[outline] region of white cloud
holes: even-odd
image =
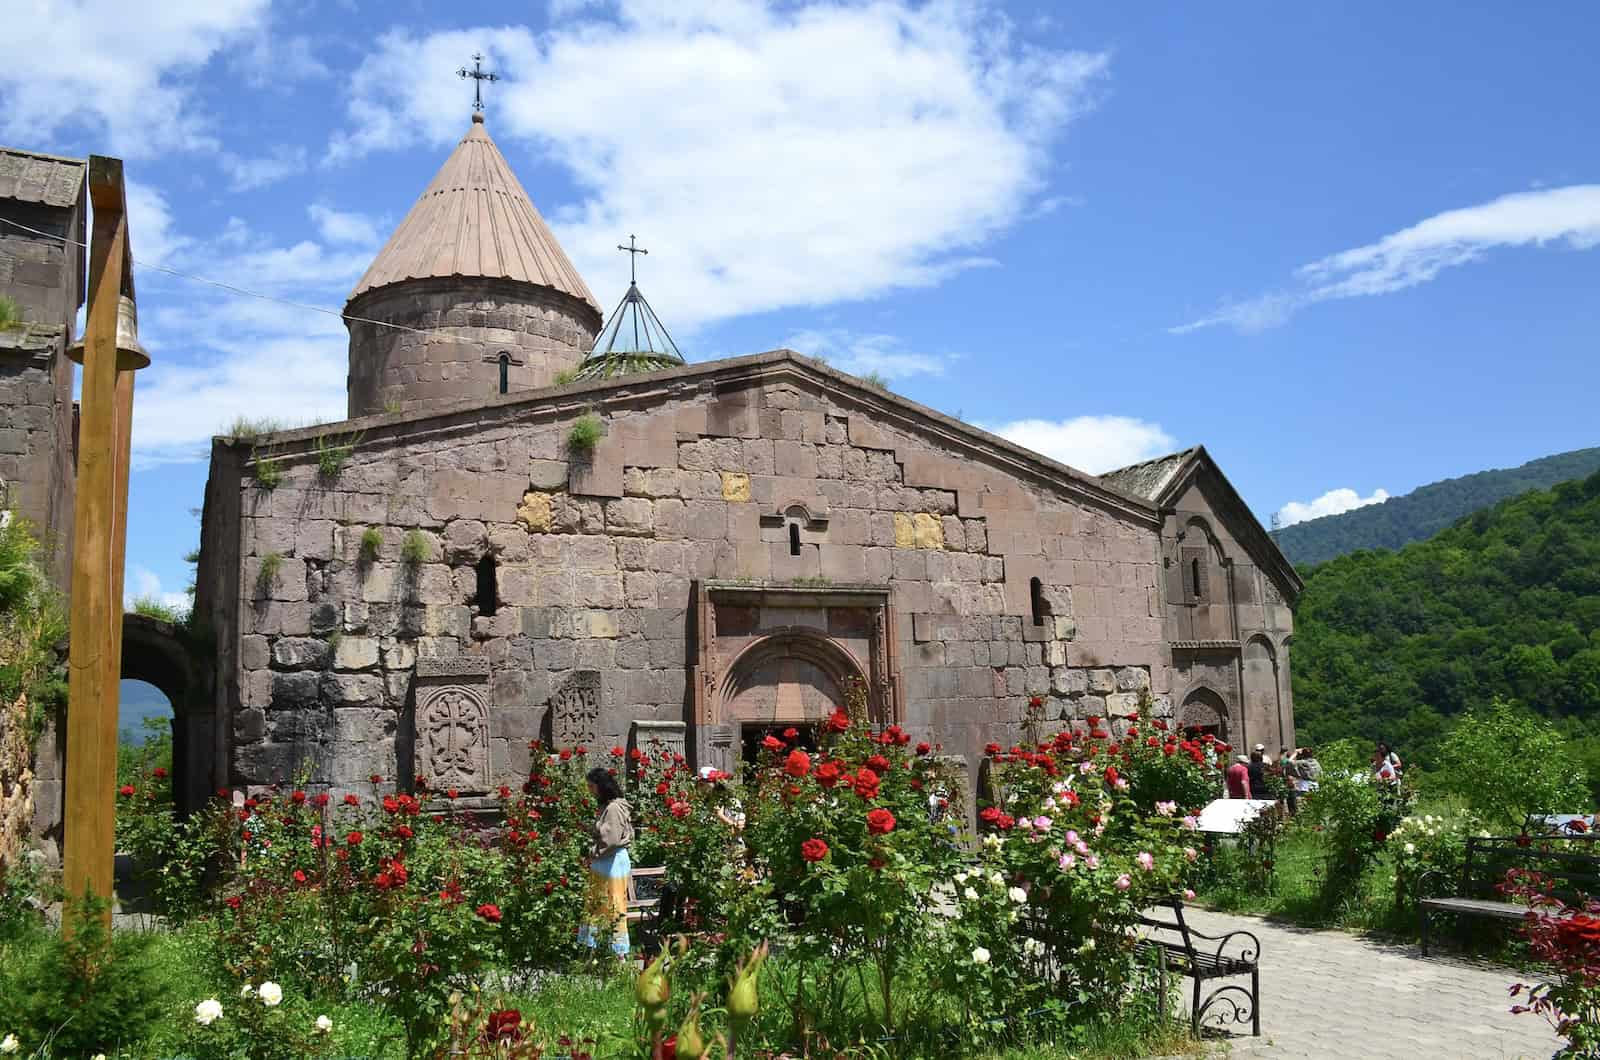
[[[230,152],[222,152],[217,155],[219,165],[229,177],[233,190],[242,191],[266,186],[302,172],[307,168],[307,152],[304,146],[291,147],[279,144],[266,157],[246,158]]]
[[[331,70],[315,55],[313,41],[307,36],[272,31],[257,33],[248,46],[236,55],[232,64],[254,88],[284,90],[301,81],[330,76]]]
[[[1380,488],[1367,497],[1361,497],[1356,490],[1349,488],[1339,488],[1329,491],[1309,502],[1288,502],[1276,513],[1278,525],[1285,526],[1325,516],[1338,514],[1358,508],[1383,502],[1391,497],[1388,492]]]
[[[1160,425],[1132,417],[1109,415],[1096,416],[1090,415],[1061,420],[1027,419],[996,425],[981,425],[984,429],[1060,462],[1096,475],[1174,451],[1177,447],[1175,441]]]
[[[214,143],[202,111],[190,99],[193,78],[219,52],[260,30],[268,0],[163,0],[157,3],[131,3],[126,0],[24,0],[9,5],[6,14],[6,55],[0,66],[0,136],[14,143],[40,142],[68,125],[86,125],[110,153],[125,157],[147,157],[172,148],[197,148]]]
[[[139,565],[134,565],[126,572],[124,590],[124,610],[132,610],[136,602],[143,600],[154,601],[180,612],[190,611],[192,601],[187,592],[174,592],[164,590],[159,576],[147,568]]]
[[[958,271],[991,262],[973,249],[1020,217],[1048,188],[1051,143],[1090,104],[1109,67],[1107,55],[1033,46],[992,7],[968,4],[781,5],[744,0],[693,3],[638,0],[621,5],[613,21],[585,11],[536,39],[525,27],[490,27],[422,35],[397,30],[383,36],[352,77],[347,127],[329,145],[331,162],[423,142],[444,150],[466,132],[467,96],[453,70],[477,49],[505,80],[488,88],[488,128],[506,147],[515,142],[571,171],[583,199],[561,210],[533,187],[560,240],[603,304],[626,286],[627,262],[612,247],[630,231],[651,249],[640,282],[669,327],[685,332],[705,321],[783,307],[868,298],[900,287],[931,285]]]
[[[134,408],[133,445],[135,468],[208,459],[208,440],[239,416],[275,418],[293,424],[338,421],[346,414],[347,331],[338,316],[257,298],[148,269],[139,271],[141,340],[152,353],[152,365],[140,373]],[[137,261],[158,260],[181,271],[223,280],[235,286],[308,305],[338,306],[370,261],[371,247],[348,241],[371,233],[362,216],[321,207],[308,211],[306,224],[316,226],[323,241],[306,237],[285,243],[253,230],[235,217],[213,238],[179,235],[169,202],[153,189],[139,187],[137,196],[130,187],[130,228],[139,234],[134,245]]]
[[[1445,269],[1481,260],[1494,248],[1563,243],[1576,251],[1600,246],[1600,185],[1588,184],[1512,193],[1479,205],[1442,212],[1372,243],[1322,258],[1297,270],[1298,287],[1228,304],[1206,317],[1169,330],[1180,333],[1225,324],[1247,334],[1282,324],[1296,311],[1323,301],[1391,293],[1430,281]]]
[[[322,238],[329,243],[352,244],[374,248],[384,239],[376,218],[356,212],[341,211],[319,204],[312,204],[308,209],[308,214],[316,225]]]
[[[859,376],[878,374],[889,380],[919,375],[942,375],[953,357],[916,352],[905,349],[902,341],[896,336],[884,334],[860,334],[841,329],[800,331],[790,336],[782,345],[809,356],[820,358],[842,371]]]

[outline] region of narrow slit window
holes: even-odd
[[[1037,577],[1032,577],[1030,581],[1030,596],[1032,620],[1032,624],[1036,626],[1043,626],[1047,607],[1043,597],[1041,580]]]
[[[508,354],[502,352],[498,359],[498,392],[503,395],[508,393],[509,387],[509,373],[510,359]]]
[[[799,556],[801,553],[801,548],[800,529],[798,523],[794,522],[790,522],[788,526],[789,546],[790,556]]]
[[[477,589],[475,602],[481,616],[490,617],[496,615],[497,603],[497,578],[496,561],[492,555],[486,555],[476,565],[476,577]]]
[[[1191,560],[1190,567],[1192,595],[1196,600],[1203,599],[1205,591],[1201,561],[1197,558]]]

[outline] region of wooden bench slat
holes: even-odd
[[[1420,901],[1422,905],[1444,911],[1469,913],[1476,915],[1509,919],[1522,919],[1528,911],[1527,907],[1513,903],[1479,899],[1448,898],[1425,898]]]

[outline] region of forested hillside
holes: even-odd
[[[1380,548],[1397,549],[1412,542],[1424,540],[1473,512],[1531,489],[1547,489],[1563,481],[1583,478],[1600,469],[1600,448],[1588,448],[1545,457],[1511,469],[1489,470],[1425,485],[1405,495],[1336,515],[1323,517],[1273,531],[1273,536],[1287,557],[1296,565],[1318,563],[1361,549]]]
[[[1320,742],[1347,736],[1387,739],[1411,759],[1425,765],[1452,718],[1495,697],[1516,701],[1558,720],[1569,733],[1600,752],[1600,678],[1600,473],[1498,503],[1425,541],[1394,551],[1362,551],[1314,567],[1298,606],[1292,669],[1297,727],[1305,740]]]

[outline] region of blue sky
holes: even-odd
[[[606,309],[623,293],[627,263],[612,247],[634,231],[647,248],[640,284],[691,360],[791,345],[852,371],[881,371],[898,391],[1093,471],[1204,442],[1260,517],[1321,512],[1446,477],[1600,442],[1594,418],[1600,325],[1600,70],[1591,59],[1600,11],[1580,4],[1518,10],[1505,5],[799,4],[675,1],[456,6],[414,3],[270,4],[262,0],[169,0],[158,7],[97,1],[33,3],[11,19],[22,48],[0,72],[0,139],[62,154],[113,153],[128,161],[135,257],[299,303],[335,309],[468,124],[470,90],[453,72],[478,49],[506,80],[488,89],[488,127]],[[138,381],[128,557],[130,593],[178,594],[197,535],[208,437],[240,414],[313,422],[343,415],[344,331],[339,319],[143,270],[138,274],[142,332],[156,362]]]

